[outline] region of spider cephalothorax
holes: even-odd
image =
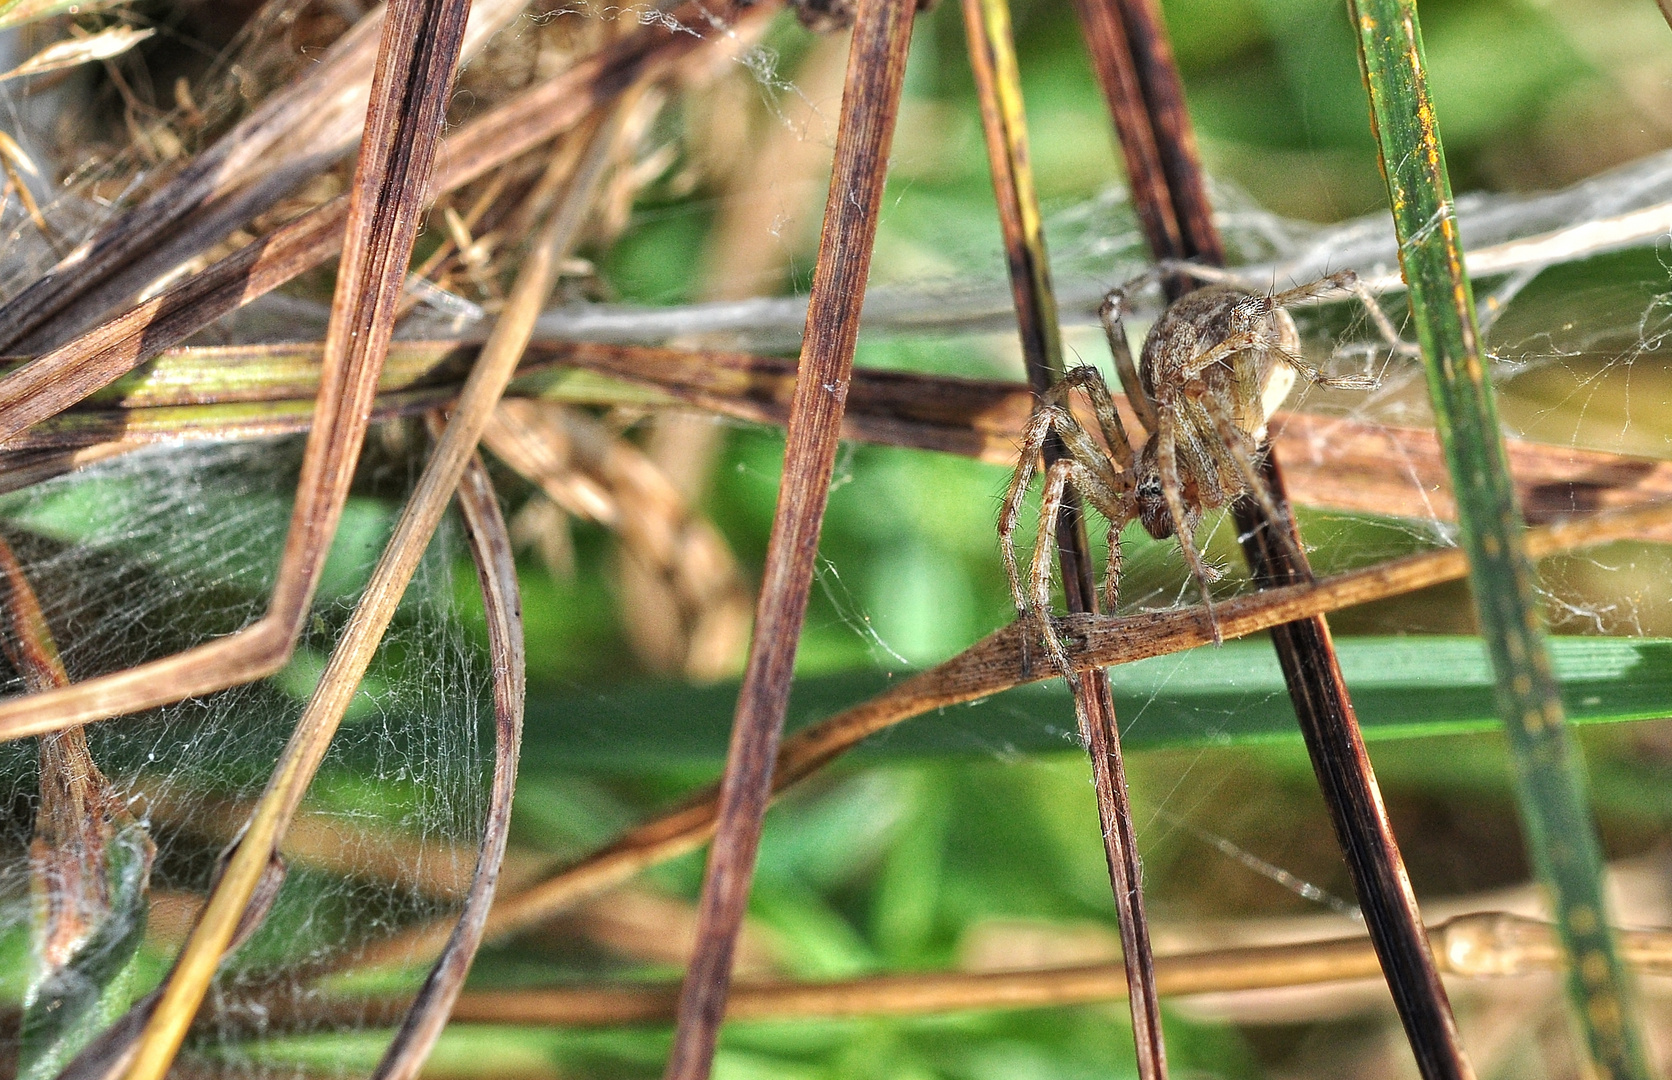
[[[1048,618],[1053,526],[1070,485],[1109,522],[1109,556],[1104,585],[1105,603],[1113,611],[1118,591],[1121,528],[1135,519],[1157,540],[1176,535],[1187,563],[1203,589],[1220,575],[1202,560],[1193,535],[1204,514],[1247,494],[1260,502],[1269,520],[1278,520],[1278,512],[1257,468],[1269,417],[1290,392],[1297,374],[1324,386],[1364,388],[1374,384],[1367,376],[1330,377],[1303,358],[1297,327],[1285,308],[1307,300],[1348,293],[1362,299],[1379,331],[1398,348],[1398,336],[1352,271],[1343,271],[1307,285],[1269,295],[1233,283],[1230,278],[1186,294],[1169,306],[1151,328],[1135,366],[1121,318],[1127,294],[1153,274],[1110,292],[1101,313],[1122,387],[1147,438],[1136,453],[1100,372],[1090,366],[1073,369],[1043,397],[1025,432],[1019,463],[1007,495],[1000,525],[1001,544],[1015,602],[1023,616],[1037,618],[1054,661],[1066,671],[1066,659]],[[1053,432],[1066,452],[1051,465],[1042,502],[1039,534],[1025,585],[1015,556],[1014,529],[1035,463]],[[1068,409],[1069,395],[1077,387],[1090,398],[1105,445],[1098,446]],[[1210,272],[1186,266],[1188,274],[1207,278]]]

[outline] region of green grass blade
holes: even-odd
[[[1429,94],[1414,0],[1348,0],[1359,37],[1359,53],[1397,233],[1402,270],[1410,290],[1411,309],[1428,373],[1431,398],[1455,493],[1477,610],[1495,673],[1498,711],[1506,726],[1526,838],[1536,871],[1551,895],[1556,921],[1569,958],[1568,990],[1573,1011],[1601,1073],[1619,1078],[1648,1076],[1624,978],[1604,912],[1600,853],[1581,764],[1569,733],[1535,601],[1532,566],[1528,560],[1490,383],[1481,364],[1472,292],[1466,275],[1441,143]]]
[[[670,683],[624,685],[605,694],[531,689],[528,707],[532,720],[522,761],[531,774],[569,769],[630,771],[647,763],[709,772],[723,759],[736,682],[699,687]],[[1121,742],[1130,749],[1261,744],[1297,745],[1301,742],[1281,671],[1267,642],[1245,639],[1109,668],[1117,713],[1126,718]],[[1471,636],[1342,637],[1336,643],[1366,738],[1373,742],[1496,730],[1493,668],[1482,640]],[[873,737],[855,752],[867,759],[1081,751],[1071,725],[1063,723],[1068,691],[1055,681],[1026,685],[986,698],[925,713]],[[1636,721],[1672,714],[1672,639],[1562,636],[1550,640],[1558,680],[1574,723],[1597,724]],[[899,680],[899,676],[867,669],[799,678],[792,695],[788,727],[798,729],[866,700]]]

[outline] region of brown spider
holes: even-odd
[[[1156,540],[1175,535],[1212,616],[1208,585],[1221,575],[1201,558],[1193,536],[1203,514],[1248,493],[1258,500],[1270,520],[1280,520],[1273,499],[1256,468],[1269,416],[1287,396],[1298,373],[1319,386],[1370,389],[1377,380],[1363,375],[1329,376],[1303,358],[1297,329],[1286,308],[1306,301],[1348,294],[1357,296],[1395,352],[1407,348],[1353,271],[1342,271],[1306,285],[1267,295],[1250,289],[1228,274],[1192,265],[1167,265],[1109,292],[1100,312],[1122,386],[1148,437],[1136,455],[1101,374],[1093,367],[1077,366],[1044,395],[1025,430],[1019,458],[1001,513],[1000,542],[1013,597],[1024,620],[1036,620],[1058,671],[1069,672],[1066,655],[1049,615],[1054,527],[1069,484],[1108,521],[1108,558],[1103,589],[1106,609],[1115,610],[1121,565],[1120,531],[1135,518]],[[1173,301],[1151,328],[1135,369],[1121,318],[1127,294],[1157,279],[1158,273],[1179,273],[1216,282]],[[1049,470],[1042,500],[1038,535],[1025,588],[1016,557],[1014,531],[1037,459],[1053,431],[1067,451]],[[1069,394],[1078,387],[1090,398],[1107,451],[1092,439],[1068,408]],[[1294,543],[1285,529],[1283,543]]]

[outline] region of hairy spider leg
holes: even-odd
[[[1061,381],[1052,388],[1052,393],[1076,386],[1082,388],[1090,399],[1109,453],[1122,470],[1124,483],[1119,486],[1130,491],[1136,470],[1135,456],[1126,430],[1101,373],[1095,368],[1083,365],[1070,370]],[[1118,608],[1118,584],[1122,566],[1121,530],[1136,512],[1128,494],[1122,516],[1118,519],[1105,510],[1100,508],[1109,525],[1103,589],[1104,607],[1112,615]]]
[[[1076,462],[1083,471],[1077,475],[1075,486],[1112,525],[1122,526],[1134,516],[1130,499],[1126,494],[1131,484],[1131,472],[1116,473],[1107,457],[1067,410],[1058,405],[1041,403],[1025,430],[1017,467],[1007,491],[1000,517],[1000,541],[1008,578],[1019,612],[1027,614],[1029,590],[1024,587],[1016,555],[1014,536],[1029,482],[1047,437],[1054,430],[1062,439],[1068,454],[1063,460]],[[1048,553],[1055,545],[1051,542],[1043,545]]]
[[[1272,343],[1263,331],[1257,329],[1238,332],[1217,343],[1184,365],[1174,376],[1181,386],[1199,379],[1208,368],[1231,357],[1240,352],[1257,347],[1267,347]]]
[[[1060,407],[1043,405],[1034,412],[1024,430],[1018,460],[1002,506],[999,525],[1001,550],[1013,599],[1020,613],[1027,614],[1027,598],[1016,557],[1014,537],[1022,504],[1037,461],[1040,457],[1044,443],[1052,428],[1057,414],[1067,415]]]
[[[1149,434],[1158,431],[1157,407],[1144,388],[1131,352],[1123,321],[1123,313],[1127,295],[1155,275],[1147,274],[1108,292],[1100,308],[1100,317],[1123,390],[1141,424]]]
[[[1102,375],[1098,369],[1083,364],[1070,370],[1047,392],[1046,399],[1049,403],[1066,405],[1071,389],[1082,388],[1091,403],[1110,457],[1126,474],[1132,474],[1136,466],[1131,442]]]
[[[1298,536],[1293,530],[1280,526],[1286,517],[1280,514],[1269,488],[1259,473],[1256,464],[1259,451],[1251,436],[1236,424],[1219,398],[1204,394],[1197,399],[1213,422],[1231,460],[1247,489],[1260,504],[1266,521],[1271,523],[1270,531],[1289,552],[1299,565],[1305,565],[1304,555],[1300,548]]]
[[[1124,494],[1109,488],[1093,468],[1074,457],[1070,456],[1060,459],[1051,466],[1042,497],[1037,538],[1030,565],[1029,582],[1031,604],[1022,613],[1036,622],[1051,660],[1059,672],[1073,684],[1076,677],[1050,614],[1051,555],[1055,547],[1055,528],[1070,485],[1109,522],[1111,551],[1119,551],[1119,524],[1130,519],[1129,500]],[[1111,602],[1118,594],[1118,581],[1105,580],[1105,591]],[[1114,553],[1107,564],[1119,578],[1120,558]]]
[[[1208,584],[1219,576],[1210,572],[1195,545],[1192,523],[1184,506],[1177,457],[1175,412],[1167,407],[1171,402],[1158,402],[1159,424],[1158,433],[1157,466],[1161,482],[1162,493],[1174,522],[1176,534],[1186,561],[1198,583],[1215,645],[1223,641]]]
[[[1016,468],[1005,497],[1000,522],[1001,549],[1014,601],[1022,618],[1039,623],[1053,662],[1062,667],[1063,652],[1049,621],[1050,557],[1055,548],[1055,527],[1065,495],[1061,483],[1053,489],[1052,478],[1061,473],[1062,484],[1070,483],[1109,523],[1111,550],[1105,569],[1104,594],[1111,608],[1118,593],[1120,529],[1136,515],[1130,492],[1134,475],[1131,445],[1105,384],[1097,370],[1083,367],[1076,369],[1048,390],[1025,429]],[[1016,555],[1014,533],[1036,463],[1052,431],[1061,439],[1067,456],[1055,463],[1048,477],[1041,508],[1039,532],[1025,585]],[[1109,450],[1101,448],[1064,405],[1075,387],[1084,388],[1091,400]]]

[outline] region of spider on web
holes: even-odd
[[[1348,269],[1285,291],[1265,293],[1226,272],[1191,264],[1164,264],[1108,292],[1100,313],[1122,388],[1147,438],[1136,452],[1101,373],[1089,365],[1073,368],[1043,396],[1023,433],[1018,462],[1001,509],[1000,542],[1012,596],[1023,620],[1035,624],[1058,671],[1071,670],[1049,610],[1055,527],[1070,486],[1106,519],[1109,529],[1103,593],[1106,609],[1116,610],[1121,566],[1120,531],[1135,519],[1158,541],[1175,535],[1212,620],[1210,585],[1222,575],[1201,557],[1193,535],[1205,514],[1247,494],[1258,500],[1268,520],[1280,520],[1272,494],[1258,473],[1270,416],[1287,397],[1298,373],[1314,385],[1345,389],[1374,389],[1379,378],[1366,375],[1331,376],[1305,359],[1297,327],[1287,308],[1309,301],[1354,295],[1394,354],[1411,351],[1356,273]],[[1135,367],[1122,319],[1127,296],[1173,272],[1212,282],[1173,301],[1151,327]],[[1036,541],[1025,582],[1018,562],[1014,531],[1036,465],[1053,434],[1061,441],[1062,453],[1047,469]],[[1070,411],[1070,395],[1077,388],[1088,396],[1104,442],[1100,446]],[[1295,544],[1287,530],[1278,530],[1286,547]]]

